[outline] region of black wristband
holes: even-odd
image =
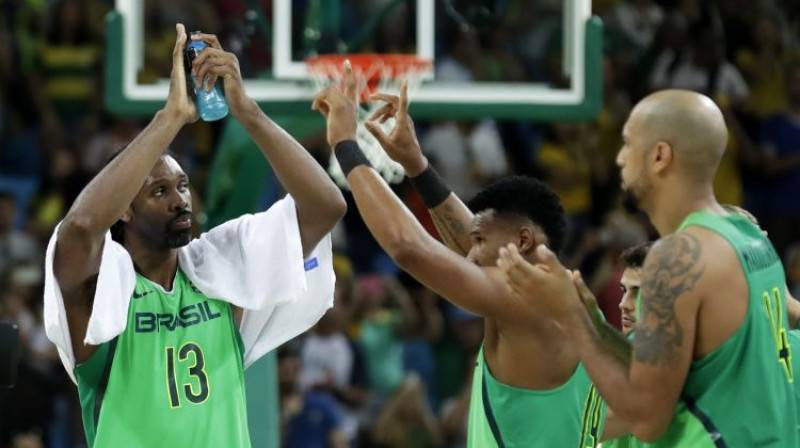
[[[428,209],[432,209],[444,202],[449,196],[451,191],[443,181],[430,163],[428,167],[416,177],[409,177],[409,179],[422,198]]]
[[[360,148],[357,142],[352,140],[346,140],[336,144],[334,151],[335,156],[346,178],[351,170],[360,165],[372,166],[371,164]]]

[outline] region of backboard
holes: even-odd
[[[116,0],[116,8],[107,19],[106,107],[112,114],[149,116],[162,106],[168,91],[169,56],[174,38],[174,21],[181,20],[188,30],[200,29],[220,35],[223,46],[239,56],[248,94],[273,113],[307,113],[316,90],[304,62],[310,56],[332,53],[409,53],[432,61],[434,69],[425,74],[421,88],[411,96],[413,116],[423,118],[509,118],[547,121],[593,119],[599,110],[602,93],[602,27],[598,18],[591,16],[591,0],[495,0],[504,7],[502,18],[496,26],[470,29],[448,12],[448,0],[204,0],[164,2],[133,0]]]

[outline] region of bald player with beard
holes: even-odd
[[[617,158],[627,198],[647,213],[662,237],[651,249],[642,272],[641,315],[635,329],[631,359],[618,356],[626,342],[595,326],[581,301],[581,295],[590,296],[578,273],[566,271],[551,251],[542,246],[536,248],[540,263],[533,265],[522,259],[514,248],[502,248],[499,263],[516,295],[544,307],[569,331],[595,385],[614,413],[639,440],[663,446],[720,447],[798,447],[797,413],[792,383],[794,376],[789,343],[784,269],[775,249],[760,229],[743,216],[728,213],[717,201],[711,184],[727,143],[727,131],[722,114],[710,98],[690,91],[668,90],[649,95],[635,107],[623,129],[624,143]]]

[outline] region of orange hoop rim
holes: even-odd
[[[372,84],[384,78],[396,79],[411,73],[420,73],[430,69],[432,65],[431,61],[413,54],[379,53],[364,53],[360,54],[329,54],[310,57],[306,61],[309,73],[330,78],[342,73],[343,65],[346,60],[350,61],[354,73],[360,73],[365,76],[368,83]]]

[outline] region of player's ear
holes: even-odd
[[[528,226],[523,226],[518,229],[516,245],[519,249],[520,254],[526,255],[536,249],[537,243],[534,238],[534,234],[532,228]]]
[[[669,143],[662,141],[658,141],[653,149],[652,158],[652,166],[653,170],[656,174],[660,173],[668,167],[673,162],[673,148]]]
[[[129,206],[120,218],[120,221],[127,223],[129,223],[131,219],[131,209]]]

